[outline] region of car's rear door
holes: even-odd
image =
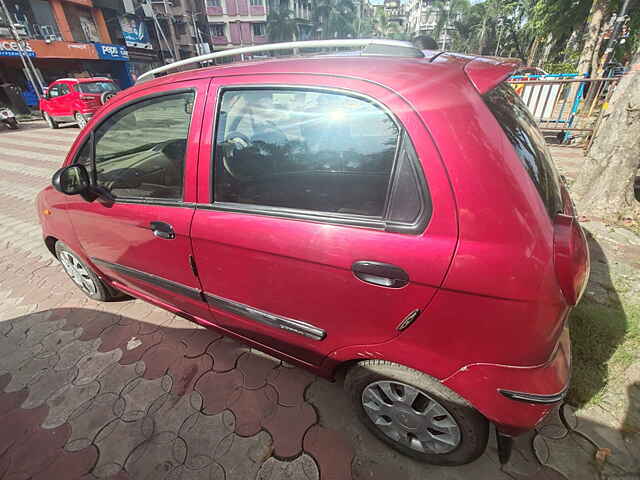
[[[199,201],[191,231],[194,253],[204,293],[218,325],[310,364],[317,364],[328,354],[344,346],[374,344],[394,337],[403,321],[411,321],[427,305],[444,278],[457,238],[455,209],[446,176],[433,144],[413,111],[400,97],[381,87],[360,81],[316,76],[266,75],[215,79],[210,87],[200,152]]]
[[[46,104],[45,108],[49,115],[53,118],[60,116],[60,106],[61,86],[62,84],[58,82],[54,82],[48,89],[46,99]]]
[[[173,83],[121,98],[109,109],[98,117],[91,132],[84,132],[86,141],[74,160],[87,166],[95,175],[94,182],[113,196],[111,201],[105,194],[91,203],[78,196],[70,197],[67,207],[72,223],[85,254],[94,265],[125,288],[147,296],[168,306],[198,316],[208,316],[209,312],[200,295],[200,284],[191,267],[191,244],[189,234],[196,199],[195,180],[199,136],[208,80]],[[91,140],[94,140],[95,170],[91,167]]]

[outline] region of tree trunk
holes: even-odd
[[[607,0],[593,0],[589,15],[587,30],[585,34],[583,49],[579,60],[577,70],[580,74],[589,72],[597,43],[600,36],[600,32],[604,17],[607,5]]]
[[[608,109],[605,113],[601,125],[573,189],[579,211],[589,215],[617,220],[625,217],[640,218],[640,204],[634,196],[634,182],[640,166],[640,100],[640,51],[637,51],[630,71],[622,78],[613,95]]]
[[[527,66],[532,66],[534,65],[538,50],[540,42],[540,37],[536,36],[533,41],[530,49],[527,61]]]

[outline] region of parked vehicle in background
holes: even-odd
[[[88,121],[103,104],[118,93],[119,89],[111,79],[103,77],[93,77],[91,78],[65,78],[57,80],[49,85],[40,101],[40,108],[43,117],[47,122],[50,128],[56,129],[60,123],[74,122],[82,129]]]
[[[8,128],[14,130],[19,128],[19,124],[17,120],[13,111],[7,107],[0,105],[0,122]]]
[[[435,464],[454,465],[470,462],[485,452],[491,422],[497,427],[500,460],[507,461],[512,437],[534,428],[566,394],[570,375],[569,312],[583,293],[589,270],[588,248],[568,195],[542,137],[525,105],[504,80],[518,67],[515,63],[419,50],[402,42],[371,40],[292,42],[271,48],[367,46],[361,51],[210,67],[168,75],[131,87],[100,111],[77,138],[62,167],[37,199],[45,243],[80,289],[95,300],[109,300],[125,294],[138,297],[325,376],[346,370],[345,385],[358,416],[379,439],[406,455]],[[211,55],[239,55],[256,46]]]

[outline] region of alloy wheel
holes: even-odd
[[[365,387],[362,393],[362,405],[367,415],[374,425],[379,430],[392,440],[411,449],[421,453],[444,454],[452,451],[461,443],[461,435],[458,423],[442,404],[424,392],[410,385],[401,382],[391,381],[376,381]]]
[[[77,285],[85,292],[90,295],[95,295],[98,290],[91,276],[85,266],[75,256],[68,252],[62,251],[59,255],[62,264],[66,272]]]
[[[76,121],[80,129],[82,129],[86,126],[87,122],[87,121],[83,114],[77,113],[75,119],[76,117]]]

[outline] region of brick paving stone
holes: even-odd
[[[304,450],[312,455],[316,460],[320,466],[320,480],[334,480],[351,479],[351,466],[354,455],[352,447],[340,432],[316,425],[313,425],[306,433],[304,440]]]
[[[110,352],[100,353],[102,352],[94,352],[90,353],[81,359],[77,364],[78,374],[73,383],[77,385],[81,385],[89,383],[96,379],[97,377],[111,365],[117,362],[120,358],[122,354],[121,350],[117,349]]]
[[[255,480],[319,480],[319,473],[318,468],[313,458],[306,454],[302,454],[297,458],[291,461],[281,461],[273,457],[266,460],[261,466]]]
[[[199,470],[211,466],[215,461],[213,454],[218,449],[218,445],[231,435],[233,435],[235,424],[235,419],[233,415],[230,411],[224,411],[219,414],[211,416],[198,412],[195,413],[186,419],[177,434],[184,440],[187,445],[187,455],[184,463],[186,467],[192,470]]]
[[[125,365],[137,362],[141,360],[145,353],[158,346],[163,341],[164,336],[160,331],[145,335],[138,335],[125,345],[124,351],[119,363]]]
[[[228,372],[220,373],[210,371],[204,374],[197,382],[194,388],[202,395],[203,401],[203,411],[208,414],[213,415],[219,413],[224,410],[227,406],[232,393],[242,385],[242,374],[236,370],[232,370]]]
[[[100,384],[96,381],[80,386],[70,384],[54,393],[47,401],[49,409],[47,417],[42,424],[42,428],[54,428],[59,426],[68,421],[69,418],[76,409],[98,395],[100,388]]]
[[[122,470],[129,454],[142,443],[151,437],[153,430],[153,423],[147,416],[141,419],[133,422],[126,422],[119,419],[114,420],[105,426],[97,435],[94,442],[100,453],[97,464],[92,472],[97,478],[108,478]]]
[[[249,347],[238,342],[228,337],[224,337],[210,345],[207,351],[211,354],[214,360],[213,370],[217,372],[224,372],[229,371],[235,368],[238,358],[244,353],[249,351]]]
[[[76,365],[83,357],[90,352],[96,351],[100,343],[100,339],[95,339],[90,341],[84,341],[76,340],[66,345],[58,351],[58,361],[54,367],[57,370],[66,370]]]
[[[44,405],[38,408],[29,410],[17,409],[10,411],[0,418],[0,425],[2,425],[2,435],[0,435],[0,456],[13,445],[18,444],[38,430],[38,426],[46,416],[48,410]]]
[[[39,406],[46,402],[49,398],[72,382],[78,372],[76,368],[70,368],[70,369],[58,371],[51,369],[46,374],[42,376],[35,382],[29,386],[29,393],[28,397],[20,407],[27,409]]]
[[[46,358],[32,358],[23,363],[17,371],[13,375],[10,382],[5,388],[5,392],[10,392],[20,390],[36,382],[44,375],[51,370],[57,361],[56,357],[50,356]]]
[[[37,429],[20,443],[15,443],[4,455],[10,458],[10,465],[4,478],[30,478],[34,475],[48,468],[58,457],[61,450],[68,437],[70,429],[68,425],[63,425],[55,429],[46,430]]]
[[[271,434],[273,438],[274,450],[274,454],[281,458],[291,458],[297,455],[302,451],[305,432],[317,421],[317,416],[314,408],[308,402],[294,407],[286,407],[278,405],[274,413],[263,420],[262,424]]]
[[[280,364],[280,360],[256,350],[244,354],[237,359],[237,368],[243,373],[243,384],[246,389],[256,389],[265,386],[267,381],[267,377],[271,372],[275,368]]]
[[[72,431],[65,448],[70,451],[77,451],[88,447],[102,428],[117,418],[112,409],[119,397],[115,394],[111,393],[104,393],[84,403],[73,411],[67,422],[72,426]]]
[[[6,386],[10,382],[11,376],[11,374],[10,373],[6,373],[2,375],[0,375],[0,392],[2,392]]]
[[[152,436],[149,440],[138,445],[127,458],[124,466],[127,472],[132,478],[153,480],[171,478],[182,471],[179,468],[183,466],[186,459],[187,452],[187,448],[183,440],[177,436],[175,432],[163,432]],[[186,479],[190,477],[182,477]]]
[[[16,408],[18,408],[27,397],[28,395],[28,390],[26,389],[20,390],[15,392],[7,393],[3,393],[0,387],[0,417],[10,412]]]
[[[184,357],[174,365],[170,366],[169,372],[174,381],[172,391],[177,395],[183,395],[191,391],[199,378],[206,372],[212,370],[213,360],[209,354],[203,354],[194,358]]]
[[[105,329],[100,336],[101,342],[99,349],[102,352],[108,352],[117,348],[121,348],[125,351],[128,341],[136,336],[138,331],[138,325],[134,323],[126,325],[115,324]]]
[[[199,396],[196,391],[190,395],[186,395],[179,397],[172,394],[168,394],[158,399],[150,405],[147,412],[147,416],[153,420],[154,424],[153,430],[155,434],[166,432],[178,432],[187,418],[198,412],[201,407],[200,401],[194,402],[191,397],[194,395]]]
[[[315,377],[313,374],[300,368],[295,368],[279,367],[270,372],[266,381],[278,391],[278,404],[285,406],[295,406],[304,402],[304,393],[307,387],[314,381]]]
[[[114,411],[120,418],[126,422],[136,421],[142,418],[146,415],[148,409],[155,400],[166,395],[171,390],[172,380],[168,375],[154,380],[148,380],[142,377],[138,377],[132,380],[122,389],[119,400],[123,400],[123,405],[121,409],[114,406]]]
[[[204,354],[212,343],[222,338],[220,334],[211,330],[205,329],[194,329],[193,333],[183,340],[186,346],[186,349],[184,353],[185,357],[192,358],[200,356]]]
[[[228,437],[225,442],[220,443],[214,454],[216,460],[224,469],[227,480],[246,480],[255,478],[260,467],[271,454],[272,450],[272,444],[270,436],[267,432],[262,431],[258,435],[251,437],[241,437],[234,434]]]
[[[100,386],[100,393],[105,393],[110,392],[119,395],[126,385],[130,384],[133,380],[142,376],[146,367],[144,363],[140,361],[129,365],[123,365],[116,363],[104,370],[96,380]]]
[[[88,321],[83,321],[78,314],[74,316],[75,321],[71,325],[67,319],[68,325],[81,326],[83,330],[80,340],[86,341],[87,340],[92,340],[98,337],[108,328],[114,325],[118,322],[118,317],[106,312],[94,312],[91,317],[86,319]]]
[[[166,340],[145,352],[141,359],[145,362],[146,368],[143,378],[150,379],[160,378],[168,372],[169,368],[182,358],[182,349],[184,346]]]
[[[263,426],[263,422],[265,418],[275,413],[277,406],[277,392],[270,386],[256,390],[250,390],[243,388],[238,388],[233,391],[226,406],[234,413],[236,420],[235,430],[237,434],[243,436],[251,436],[257,434]]]
[[[45,350],[53,350],[58,351],[66,346],[78,338],[82,332],[80,328],[72,330],[57,330],[48,335],[40,342],[43,346]]]
[[[88,473],[95,463],[98,456],[98,452],[95,446],[91,446],[85,449],[75,452],[68,452],[63,449],[58,451],[56,458],[53,463],[44,470],[32,477],[32,480],[74,480],[79,478]]]

